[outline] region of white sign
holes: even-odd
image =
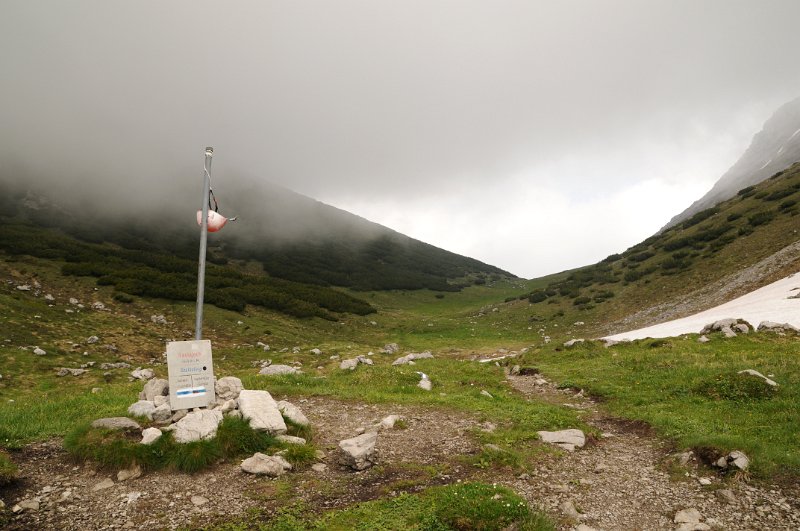
[[[167,359],[171,409],[176,410],[207,406],[216,402],[211,343],[209,340],[167,342]]]

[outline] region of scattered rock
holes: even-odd
[[[373,365],[372,359],[362,355],[360,355],[355,358],[343,360],[340,364],[340,369],[345,370],[353,370],[360,364]]]
[[[154,372],[150,369],[146,369],[138,368],[133,371],[130,374],[131,377],[144,381],[149,380],[154,377]]]
[[[376,428],[384,430],[393,429],[397,421],[402,420],[402,416],[393,414],[385,417],[376,425]]]
[[[573,339],[564,343],[564,347],[568,348],[573,346],[577,344],[585,342],[585,340],[583,339]]]
[[[37,346],[36,346],[33,351],[34,354],[38,356],[43,356],[47,354],[47,352],[39,347]]]
[[[44,297],[44,299],[50,302],[54,301],[55,299],[53,295],[51,294],[46,294]]]
[[[152,401],[153,401],[157,409],[159,407],[164,404],[170,405],[170,401],[169,396],[161,395],[158,395],[154,396]]]
[[[260,375],[273,376],[278,375],[295,374],[301,371],[293,367],[286,365],[270,365],[261,369],[259,372]]]
[[[160,429],[153,427],[144,429],[142,433],[143,438],[142,439],[141,444],[149,445],[153,443],[159,439],[162,435],[162,431]]]
[[[135,479],[141,476],[142,472],[141,468],[137,464],[128,469],[120,470],[117,474],[117,480],[121,482],[130,479]]]
[[[742,451],[732,451],[726,456],[721,457],[715,464],[715,466],[725,469],[734,468],[744,471],[748,469],[750,462],[748,457]]]
[[[102,428],[116,430],[136,431],[141,430],[141,426],[135,421],[127,417],[113,417],[109,418],[103,418],[95,420],[91,423],[92,428]]]
[[[270,346],[260,341],[256,343],[256,344],[257,347],[261,347],[264,351],[268,351],[270,350]]]
[[[432,391],[432,383],[426,374],[421,372],[416,372],[422,377],[417,385],[421,389],[428,391]]]
[[[21,284],[23,285],[17,285],[16,288],[17,290],[22,291],[29,291],[31,290],[31,286],[26,284]]]
[[[735,495],[732,490],[728,489],[720,489],[715,492],[715,494],[719,500],[729,504],[735,504],[737,500]]]
[[[707,325],[700,331],[700,334],[706,334],[714,332],[722,332],[725,337],[728,338],[736,337],[736,331],[743,333],[748,333],[751,327],[747,322],[741,319],[736,319],[731,318],[727,319],[723,319]]]
[[[101,481],[93,486],[92,489],[94,491],[104,490],[110,488],[114,486],[114,481],[110,478],[106,478]]]
[[[150,318],[151,322],[155,324],[162,325],[167,325],[168,323],[164,315],[151,315]]]
[[[229,376],[227,377],[223,377],[216,381],[215,388],[217,399],[225,401],[238,399],[239,395],[243,388],[243,385],[240,379],[236,377]]]
[[[270,394],[266,391],[260,390],[241,390],[239,397],[239,409],[245,419],[249,420],[250,425],[253,429],[266,431],[273,434],[282,434],[286,432],[287,428],[277,404]]]
[[[152,420],[158,423],[168,423],[171,419],[173,414],[169,402],[162,404],[155,408],[152,414]]]
[[[376,461],[376,456],[375,447],[377,440],[377,432],[368,432],[356,437],[340,441],[338,446],[341,451],[340,464],[356,470],[363,470],[372,466]]]
[[[223,418],[222,412],[210,410],[199,410],[189,413],[174,425],[173,435],[176,442],[181,443],[186,443],[202,439],[208,439],[212,438],[216,435],[218,426],[221,422]]]
[[[61,377],[69,375],[75,376],[77,377],[89,371],[87,369],[79,368],[67,368],[63,367],[57,369],[57,376]]]
[[[209,502],[209,500],[203,496],[199,496],[195,495],[190,498],[191,503],[196,506],[200,506],[205,504]]]
[[[699,523],[703,517],[698,510],[694,508],[689,508],[677,512],[674,518],[674,523]]]
[[[399,347],[397,343],[391,343],[386,345],[382,348],[380,352],[388,354],[393,354],[399,351]]]
[[[485,390],[481,390],[480,394],[489,398],[495,398],[489,392]]]
[[[314,348],[309,351],[309,352],[315,355],[321,355],[322,353],[322,351],[318,348]]]
[[[99,341],[99,337],[95,335],[93,335],[88,338],[87,337],[86,343],[89,344],[93,344],[98,342]]]
[[[768,378],[759,372],[752,369],[747,369],[740,371],[736,374],[745,374],[760,378],[764,381],[764,383],[772,387],[777,387],[778,385],[776,382]]]
[[[509,374],[512,376],[516,376],[520,375],[521,368],[519,365],[515,365],[510,369]]]
[[[570,500],[562,502],[559,506],[559,508],[566,517],[576,520],[578,520],[582,517],[575,507],[573,502]]]
[[[130,368],[131,366],[130,364],[123,362],[118,362],[116,363],[103,363],[100,365],[100,369],[103,370]]]
[[[323,463],[315,463],[315,464],[311,466],[312,470],[319,473],[324,472],[327,470],[327,465]]]
[[[101,302],[95,302],[92,304],[92,308],[99,311],[105,310],[105,305]]]
[[[277,406],[278,410],[288,419],[296,424],[303,426],[308,426],[310,423],[306,416],[303,414],[302,410],[293,404],[287,401],[278,401]]]
[[[692,451],[688,451],[678,455],[677,458],[678,463],[682,466],[685,466],[693,459],[694,455]]]
[[[701,335],[698,339],[697,341],[701,343],[706,343],[710,341],[710,339],[705,335]]]
[[[156,408],[153,402],[145,400],[141,400],[131,405],[128,409],[128,414],[138,417],[145,417],[149,420],[153,420],[153,414]]]
[[[699,478],[698,481],[700,485],[704,486],[708,486],[712,484],[712,480],[708,478]]]
[[[581,430],[575,429],[568,429],[554,432],[542,431],[537,432],[543,442],[547,443],[554,444],[566,450],[571,452],[577,447],[583,447],[585,444],[585,435]]]
[[[243,461],[240,466],[243,471],[248,473],[260,475],[266,475],[272,477],[279,477],[292,468],[292,465],[286,461],[282,456],[270,456],[260,453],[255,453],[253,456]]]
[[[405,356],[399,358],[394,361],[391,365],[397,365],[408,364],[416,360],[423,359],[430,359],[434,357],[430,351],[426,351],[421,353],[410,353]]]
[[[78,305],[79,303],[78,299],[74,298],[75,297],[70,297],[68,300],[69,304],[74,305]]]

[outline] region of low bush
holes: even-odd
[[[712,380],[705,381],[696,387],[695,391],[700,395],[717,400],[746,401],[768,399],[774,397],[777,391],[759,378],[735,372],[719,374]]]
[[[774,211],[762,211],[748,217],[748,224],[754,227],[768,223],[774,219],[775,215]]]

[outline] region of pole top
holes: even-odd
[[[210,157],[213,156],[213,147],[206,147],[205,150],[205,155]]]

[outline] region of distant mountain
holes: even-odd
[[[498,268],[430,245],[349,213],[280,187],[264,184],[240,187],[230,184],[220,193],[221,214],[239,216],[239,220],[209,237],[209,303],[238,311],[246,303],[272,307],[297,316],[315,315],[326,316],[326,311],[363,313],[371,310],[368,304],[349,298],[345,300],[329,287],[345,287],[357,290],[422,289],[456,292],[471,284],[512,275]],[[64,274],[97,276],[99,283],[114,285],[120,293],[189,301],[193,298],[199,233],[192,199],[176,194],[170,208],[125,206],[125,198],[106,198],[103,202],[91,197],[52,199],[45,192],[0,184],[0,217],[6,234],[0,236],[0,250],[65,261]],[[280,294],[292,295],[284,301]]]
[[[670,220],[664,229],[674,226],[700,212],[734,196],[741,189],[759,183],[778,172],[783,170],[800,160],[800,97],[781,106],[765,124],[761,132],[755,135],[751,144],[742,156],[720,179],[709,192],[684,211]]]

